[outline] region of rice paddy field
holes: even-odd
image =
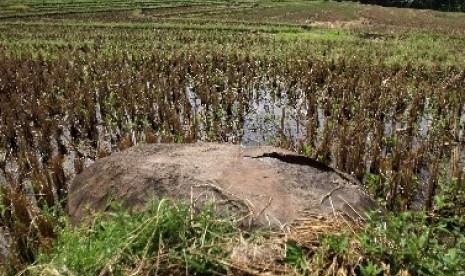
[[[358,178],[377,201],[391,212],[425,210],[438,216],[464,215],[465,189],[464,170],[465,150],[465,14],[379,7],[348,2],[320,1],[264,1],[66,0],[2,0],[0,4],[0,176],[2,204],[0,226],[9,229],[18,266],[33,261],[36,249],[49,246],[56,233],[53,213],[62,213],[66,203],[67,187],[73,177],[96,159],[140,143],[213,141],[253,145],[275,145],[293,150],[324,162]]]

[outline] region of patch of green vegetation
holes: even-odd
[[[458,216],[446,217],[439,217],[429,216],[420,212],[406,212],[395,215],[382,216],[371,216],[362,232],[357,238],[360,243],[362,252],[366,259],[361,267],[368,271],[370,266],[381,267],[385,264],[389,264],[390,271],[386,271],[393,276],[403,269],[414,275],[465,275],[465,263],[461,260],[465,259],[465,236],[464,232],[465,222],[463,218]]]
[[[465,222],[463,217],[456,216],[447,218],[431,216],[421,212],[404,212],[397,214],[373,214],[369,215],[366,225],[354,232],[348,231],[322,237],[321,245],[314,255],[308,254],[305,262],[311,262],[308,258],[313,255],[314,263],[324,264],[326,259],[333,260],[329,268],[334,269],[340,268],[344,271],[351,271],[357,275],[465,275],[465,264],[462,260],[465,256],[465,236],[464,232]],[[309,250],[301,246],[292,246],[293,255],[300,257],[291,261],[302,263],[301,253]]]
[[[144,212],[135,213],[118,208],[115,212],[101,214],[89,221],[88,225],[82,226],[75,229],[69,224],[60,232],[60,236],[51,251],[38,253],[36,264],[26,269],[33,274],[47,275],[55,272],[61,275],[97,275],[101,274],[122,275],[132,272],[136,274],[153,274],[170,272],[175,273],[205,274],[209,275],[228,271],[221,261],[229,254],[229,245],[237,241],[239,231],[231,220],[214,214],[213,206],[206,206],[196,215],[187,204],[175,204],[168,200],[153,201]]]
[[[304,274],[309,271],[309,264],[307,259],[309,255],[309,250],[295,243],[290,242],[286,244],[286,257],[284,258],[284,262],[292,266],[298,271],[303,274]]]
[[[465,220],[460,217],[441,218],[418,212],[405,212],[397,214],[373,214],[369,216],[366,224],[354,232],[343,227],[338,234],[329,234],[321,236],[319,241],[306,240],[315,247],[308,247],[291,240],[276,239],[272,232],[264,231],[257,231],[247,234],[244,241],[244,232],[238,228],[235,222],[216,213],[212,204],[195,213],[187,204],[177,203],[164,199],[152,202],[144,211],[136,213],[118,208],[112,212],[98,215],[83,226],[74,228],[67,223],[50,251],[37,253],[36,263],[24,270],[33,275],[96,275],[104,273],[108,275],[134,275],[186,273],[198,275],[213,275],[231,273],[237,265],[230,258],[234,248],[246,244],[274,244],[277,248],[285,246],[285,253],[268,265],[278,267],[282,261],[295,275],[305,275],[328,269],[328,264],[333,267],[355,272],[359,275],[396,275],[402,272],[407,272],[411,275],[465,275],[465,265],[462,261],[465,256]]]

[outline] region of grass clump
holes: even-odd
[[[323,237],[320,247],[313,256],[313,261],[326,270],[331,270],[346,273],[343,275],[465,275],[465,265],[462,261],[465,257],[465,245],[464,222],[463,218],[458,216],[449,218],[437,217],[420,212],[402,212],[398,214],[388,214],[384,215],[374,214],[369,215],[366,224],[357,230],[352,232],[348,231]]]
[[[222,272],[226,272],[224,265],[219,261],[227,256],[229,245],[235,238],[237,231],[232,221],[215,216],[212,206],[205,206],[198,214],[192,215],[190,207],[186,204],[177,204],[165,199],[150,204],[144,212],[134,213],[121,209],[115,212],[98,215],[87,225],[74,229],[69,225],[64,228],[53,249],[49,252],[39,252],[37,259],[37,264],[29,267],[28,271],[34,274],[85,275],[138,275],[176,273],[200,274],[205,273],[210,274]]]

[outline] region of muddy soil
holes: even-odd
[[[98,160],[75,178],[69,190],[68,212],[73,222],[78,223],[97,211],[104,211],[109,209],[113,200],[122,200],[123,206],[140,209],[154,196],[187,201],[198,207],[206,202],[215,201],[223,207],[220,211],[225,211],[241,220],[246,226],[284,226],[310,215],[329,215],[339,211],[354,219],[361,218],[366,210],[377,208],[373,200],[365,194],[359,183],[349,176],[312,159],[274,147],[246,147],[230,144],[196,143],[194,144],[160,144],[140,145]]]

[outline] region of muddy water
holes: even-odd
[[[290,104],[287,94],[281,93],[273,100],[270,90],[264,89],[258,90],[254,90],[252,96],[253,100],[249,101],[249,112],[244,117],[242,144],[249,146],[253,146],[274,143],[281,137],[285,137],[294,143],[300,140],[304,140],[306,135],[306,126],[303,118],[306,118],[307,110],[303,105],[305,101],[301,93],[300,93],[295,105]]]
[[[304,140],[306,131],[305,121],[302,119],[306,117],[306,109],[303,105],[305,101],[303,97],[298,98],[297,104],[291,105],[287,98],[287,94],[283,93],[277,97],[273,97],[269,89],[260,88],[252,90],[250,99],[242,114],[238,113],[240,103],[236,100],[233,104],[231,117],[234,118],[229,132],[224,133],[227,142],[238,142],[245,146],[253,146],[273,144],[281,137],[285,137],[295,143],[300,140]],[[207,105],[197,96],[192,87],[187,87],[186,92],[191,108],[190,112],[193,117],[205,117],[208,113],[213,111],[207,109]],[[196,136],[203,141],[208,140],[208,136],[205,130],[206,127],[204,122],[200,121]],[[222,126],[227,124],[225,116],[221,121]]]

